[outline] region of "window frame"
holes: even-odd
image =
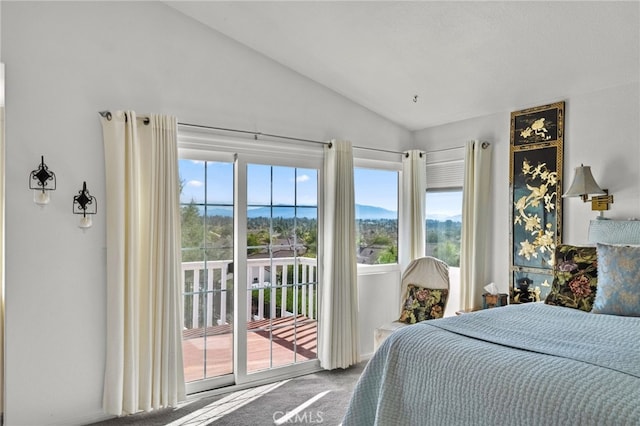
[[[390,171],[395,171],[398,173],[397,186],[397,203],[398,237],[398,259],[396,263],[370,265],[357,263],[357,275],[371,275],[396,271],[401,271],[401,267],[399,262],[401,258],[401,252],[403,249],[402,242],[400,238],[401,216],[401,210],[403,205],[402,198],[402,163],[401,159],[396,161],[362,158],[354,156],[354,168],[376,169]]]

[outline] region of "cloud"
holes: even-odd
[[[200,187],[204,186],[204,183],[202,181],[196,180],[191,180],[186,183],[186,186],[195,187]]]
[[[296,182],[300,183],[308,181],[311,178],[307,175],[303,174],[304,175],[301,175],[296,178]]]

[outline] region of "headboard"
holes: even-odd
[[[592,243],[625,244],[640,244],[640,220],[591,220],[590,222],[588,239]]]

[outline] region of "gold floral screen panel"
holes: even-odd
[[[511,113],[510,163],[510,238],[511,242],[510,259],[510,290],[512,303],[521,303],[544,300],[549,292],[553,278],[553,267],[555,246],[561,243],[562,227],[562,184],[564,125],[564,101],[554,104],[518,111]]]

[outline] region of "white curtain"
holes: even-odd
[[[323,275],[320,302],[320,315],[318,355],[322,367],[326,369],[345,368],[359,362],[359,338],[356,249],[355,244],[355,211],[353,158],[351,142],[334,140],[330,146],[325,146],[324,165],[324,206]]]
[[[402,230],[401,239],[404,249],[400,251],[400,262],[402,269],[406,268],[411,261],[425,255],[425,227],[426,167],[426,158],[423,152],[416,150],[412,150],[405,153],[402,163],[402,202],[403,204],[401,222],[400,220]]]
[[[490,185],[491,157],[492,146],[487,142],[471,141],[466,143],[465,150],[465,165],[463,193],[461,251],[460,267],[461,279],[461,301],[462,309],[467,310],[481,307],[483,287],[487,284],[486,275],[486,264],[489,258],[487,251],[489,234],[489,223],[491,212]]]
[[[117,111],[102,118],[106,173],[107,275],[107,345],[103,408],[109,414],[122,415],[176,405],[185,398],[185,389],[182,356],[182,302],[180,269],[181,259],[178,158],[177,153],[177,123],[175,117],[150,114],[147,120],[137,118],[134,111]]]

